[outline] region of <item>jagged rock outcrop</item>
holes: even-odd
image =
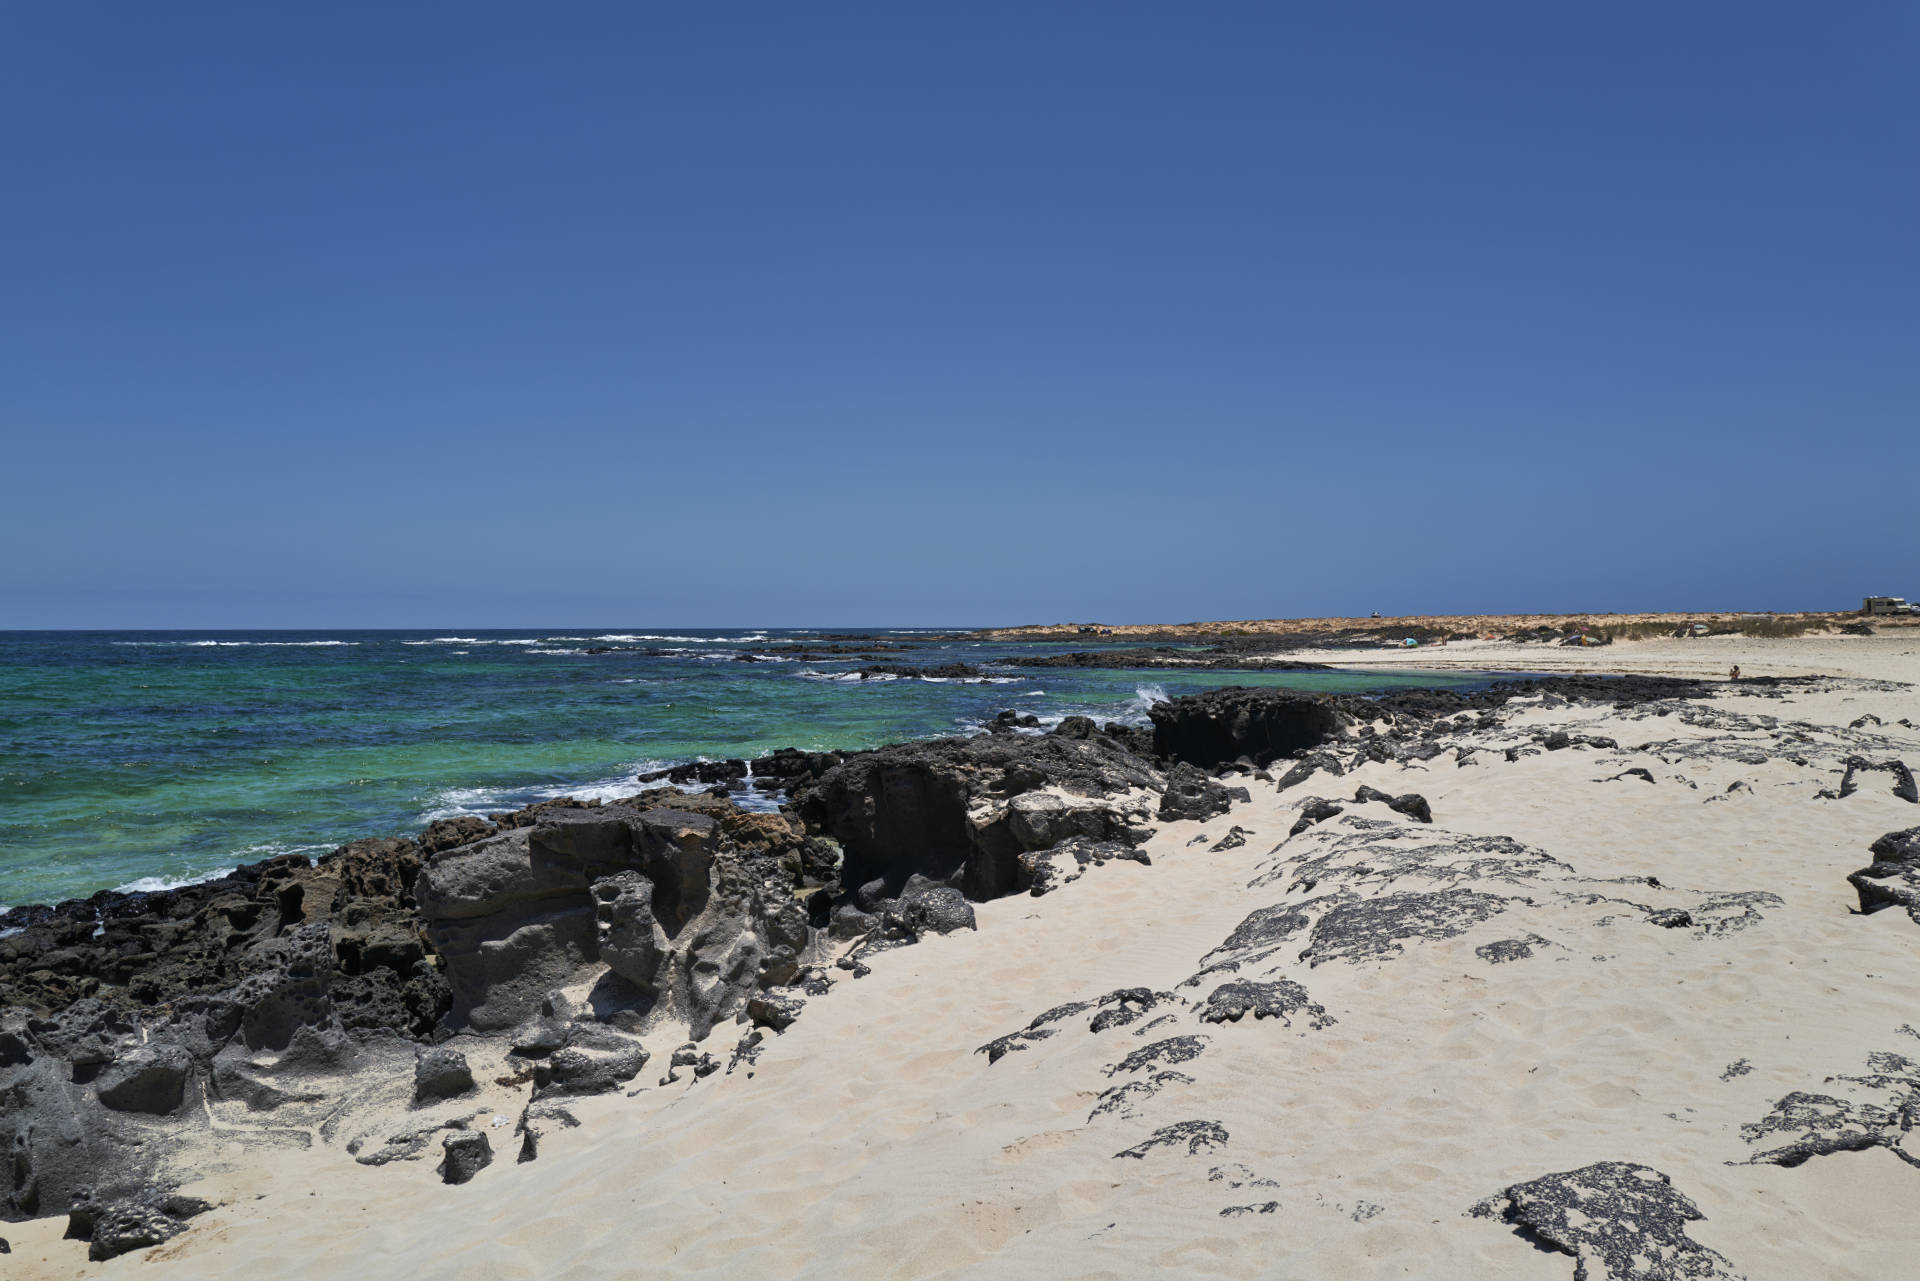
[[[381,839],[353,842],[311,864],[300,856],[284,856],[239,868],[218,880],[152,893],[106,892],[48,907],[18,908],[0,916],[0,1004],[50,1012],[89,997],[140,1016],[186,997],[224,992],[259,972],[283,967],[286,935],[305,927],[322,931],[313,944],[332,954],[325,962],[327,996],[346,1027],[398,1027],[409,1035],[424,1035],[446,1009],[447,988],[432,964],[413,909],[412,891],[421,863],[420,847],[411,841]],[[448,826],[436,823],[421,839],[444,840]]]
[[[0,1182],[0,1220],[79,1211],[95,1248],[117,1252],[164,1239],[179,1228],[176,1158],[212,1138],[208,1109],[299,1143],[372,1082],[392,1080],[399,1106],[427,1108],[476,1088],[463,1054],[428,1043],[453,1024],[506,1030],[545,1007],[549,988],[602,974],[602,1008],[641,1020],[657,1006],[687,1020],[697,1034],[741,1010],[749,993],[790,980],[810,941],[806,910],[794,896],[808,875],[805,837],[780,814],[742,812],[723,799],[667,793],[637,797],[627,806],[546,802],[512,814],[436,822],[416,840],[359,840],[311,864],[297,856],[264,861],[205,884],[148,894],[116,894],[6,913],[0,960],[0,1145],[8,1155],[8,1177]],[[572,1014],[525,1070],[538,1094],[560,1096],[613,1089],[634,1075],[647,1058],[637,1039]],[[416,1156],[445,1122],[438,1120],[362,1156],[369,1164]]]
[[[901,744],[854,756],[794,793],[795,806],[811,829],[832,835],[843,849],[842,883],[857,886],[878,878],[895,891],[915,874],[958,887],[977,901],[1028,888],[1019,855],[1078,834],[1103,839],[1131,833],[1142,814],[1138,794],[1158,789],[1161,780],[1152,766],[1105,734],[1077,737],[996,735]],[[1051,799],[1021,799],[1042,792]]]
[[[1228,687],[1153,705],[1148,712],[1154,727],[1154,750],[1159,756],[1207,769],[1245,757],[1259,767],[1313,747],[1344,730],[1350,719],[1328,700],[1275,689]]]
[[[1920,925],[1920,826],[1882,835],[1869,847],[1874,860],[1869,866],[1849,874],[1848,879],[1858,894],[1861,913],[1868,914],[1890,907],[1902,907],[1916,923]]]
[[[186,1221],[213,1208],[207,1202],[179,1195],[131,1195],[97,1197],[89,1193],[68,1211],[67,1239],[88,1241],[88,1259],[96,1263],[165,1242],[185,1230]]]
[[[858,946],[835,963],[861,977],[868,972],[862,958],[919,942],[923,935],[978,928],[973,906],[958,889],[915,874],[896,896],[888,897],[885,881],[876,878],[855,892],[853,903],[844,905],[834,922],[846,936],[865,934]]]
[[[444,960],[453,995],[451,1021],[480,1030],[504,1030],[527,1020],[549,990],[576,980],[601,963],[629,987],[634,1005],[687,1020],[696,1037],[741,1008],[752,991],[789,980],[810,940],[806,910],[794,898],[792,872],[763,846],[742,848],[733,836],[752,834],[791,855],[802,840],[778,815],[732,815],[732,834],[717,814],[637,801],[631,804],[553,809],[528,828],[505,832],[438,856],[420,873],[417,897],[428,937]]]

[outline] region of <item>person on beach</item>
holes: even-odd
[[[1729,679],[1734,682],[1738,682],[1741,678],[1740,669],[1736,664],[1731,669]]]

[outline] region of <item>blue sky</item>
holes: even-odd
[[[1384,612],[1851,607],[1868,591],[1920,595],[1920,78],[1920,10],[1904,4],[1284,5],[233,5],[8,5],[0,19],[0,627],[968,623]]]

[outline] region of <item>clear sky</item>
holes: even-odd
[[[359,4],[10,4],[0,20],[0,627],[826,625],[1178,619],[1365,612],[1855,607],[1866,592],[1920,593],[1920,9],[1910,3],[1460,4]]]

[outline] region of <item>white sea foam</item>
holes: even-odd
[[[180,876],[152,876],[139,878],[113,888],[119,893],[148,893],[168,891],[220,879],[235,871],[239,864],[251,863],[290,854],[303,855],[310,863],[316,854],[329,852],[335,847],[329,844],[291,843],[272,841],[247,846],[231,852],[229,856],[237,860],[237,864]]]
[[[431,794],[419,816],[422,825],[449,818],[514,810],[537,802],[567,797],[583,800],[609,801],[636,794],[642,790],[634,775],[665,767],[667,762],[649,759],[632,763],[616,776],[592,782],[514,787],[448,787]]]
[[[621,643],[656,642],[707,644],[736,644],[762,642],[768,639],[767,633],[762,631],[736,636],[714,636],[710,637],[673,634],[606,634],[584,639]]]
[[[242,641],[206,639],[202,640],[118,641],[112,643],[119,646],[151,647],[162,646],[203,647],[340,647],[357,646],[360,642],[336,640],[322,640],[291,642]]]
[[[841,672],[822,672],[809,667],[792,674],[804,679],[841,683],[884,683],[906,679],[932,684],[997,685],[1020,683],[1028,678],[1018,677],[984,676],[962,677],[928,676],[904,677],[891,673],[878,673],[864,674],[857,670]]]
[[[148,876],[114,887],[116,892],[127,893],[149,893],[173,890],[218,879],[234,871],[235,867],[226,867],[199,874],[179,877]]]
[[[587,651],[577,648],[529,648],[526,652],[530,654],[551,655],[583,655]]]
[[[924,676],[915,678],[926,683],[943,684],[984,684],[999,685],[1019,683],[1025,679],[1021,677],[1002,677],[990,676],[968,677],[947,677]]]
[[[659,651],[659,656],[708,662],[731,662],[740,651],[732,649],[717,650],[695,649],[680,647]]]
[[[1141,713],[1153,705],[1172,701],[1162,685],[1154,684],[1136,686],[1135,699],[1128,705],[1130,709],[1137,704]]]

